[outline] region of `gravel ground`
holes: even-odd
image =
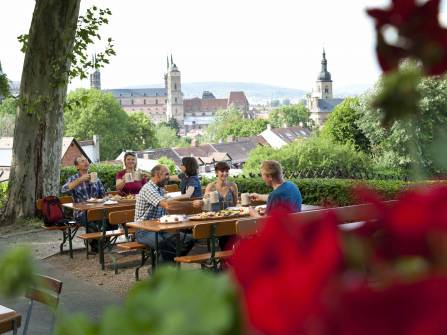
[[[140,264],[141,256],[140,252],[135,252],[122,254],[105,252],[105,270],[101,270],[98,254],[90,254],[87,260],[84,244],[82,240],[75,237],[73,241],[74,255],[72,260],[68,254],[68,243],[66,243],[63,254],[59,254],[59,245],[62,240],[62,234],[58,231],[48,231],[40,228],[40,222],[33,222],[33,225],[21,225],[4,227],[0,228],[0,255],[3,250],[8,250],[12,247],[19,245],[25,245],[29,246],[34,258],[53,267],[58,270],[68,274],[72,274],[77,279],[102,287],[107,290],[122,297],[126,295],[129,289],[135,282],[135,269]],[[140,269],[140,279],[144,279],[148,277],[151,268],[149,259],[145,266]],[[202,244],[197,244],[189,254],[206,252],[206,245]],[[115,258],[118,265],[118,274],[114,275],[113,258]],[[188,269],[200,267],[196,265],[183,265],[182,268]],[[78,234],[84,232],[81,228]]]

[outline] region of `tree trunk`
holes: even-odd
[[[9,183],[8,200],[4,210],[1,224],[13,223],[18,218],[35,216],[35,200],[44,196],[58,194],[63,131],[63,109],[66,96],[68,80],[68,73],[70,66],[79,12],[80,0],[36,0],[21,80],[19,105],[15,127],[12,163]]]

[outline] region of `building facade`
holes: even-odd
[[[310,118],[317,127],[321,127],[327,119],[334,108],[345,99],[333,98],[333,89],[331,75],[327,68],[327,63],[325,51],[323,49],[323,54],[321,64],[321,70],[318,76],[312,93],[307,96],[307,107],[310,112]]]
[[[155,124],[166,121],[172,118],[176,119],[179,125],[185,132],[189,132],[200,131],[208,126],[214,119],[216,112],[221,109],[226,109],[232,106],[237,107],[243,114],[245,118],[253,118],[249,111],[249,103],[244,92],[230,92],[229,97],[224,99],[218,99],[210,92],[204,90],[202,98],[184,99],[182,91],[181,74],[171,55],[167,60],[167,70],[164,76],[165,88],[125,89],[116,89],[102,90],[105,92],[111,93],[117,100],[122,108],[128,113],[137,112],[142,112],[148,116]],[[91,88],[101,88],[99,70],[91,75]]]

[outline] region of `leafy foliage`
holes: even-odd
[[[80,15],[78,19],[78,24],[73,48],[73,52],[70,56],[71,66],[69,72],[69,81],[77,77],[83,79],[87,78],[91,69],[99,69],[109,62],[109,57],[116,54],[113,48],[113,40],[109,37],[106,42],[105,51],[94,54],[96,59],[92,60],[87,53],[87,46],[90,45],[97,44],[96,40],[101,41],[101,36],[99,32],[100,27],[108,23],[108,17],[112,14],[109,8],[101,9],[95,6],[90,7],[92,8],[88,8],[85,15]],[[25,53],[27,48],[29,38],[28,34],[21,34],[17,39],[22,44],[21,51]],[[54,73],[61,71],[60,67],[55,64]]]
[[[0,296],[12,298],[23,294],[30,285],[30,284],[34,283],[34,267],[32,261],[30,250],[26,247],[21,246],[4,253],[0,257]]]
[[[1,65],[0,66],[0,98],[3,97],[7,97],[10,93],[9,85],[9,81],[7,76],[6,74],[2,72]]]
[[[216,116],[213,122],[208,127],[206,130],[207,137],[212,141],[227,140],[229,136],[238,137],[244,137],[257,135],[267,128],[267,122],[262,119],[253,119],[255,120],[244,119],[242,114],[238,109],[232,106],[226,110],[220,110],[216,112]]]
[[[171,175],[175,175],[177,172],[177,170],[176,165],[174,161],[164,156],[162,158],[161,156],[158,160],[159,163],[164,165],[168,168],[169,172]]]
[[[319,137],[315,137],[310,139],[297,141],[278,149],[262,147],[254,149],[250,154],[248,159],[244,166],[244,174],[250,173],[258,173],[261,162],[267,158],[277,160],[282,164],[284,171],[288,174],[302,170],[323,169],[335,171],[338,170],[343,171],[347,174],[359,171],[368,172],[372,170],[372,162],[366,154],[356,151],[353,145],[349,143],[343,144],[333,143],[325,138]]]
[[[155,147],[160,148],[184,147],[191,145],[190,144],[190,139],[185,137],[178,137],[177,132],[174,128],[162,124],[157,126],[155,130]]]
[[[310,113],[303,103],[299,103],[301,104],[283,106],[272,111],[269,115],[269,121],[273,127],[277,128],[284,127],[284,125],[289,127],[294,126],[298,126],[301,121],[305,127],[309,126],[310,119],[309,118]]]
[[[170,127],[176,131],[176,134],[177,136],[180,130],[180,127],[177,121],[174,117],[172,117],[166,122],[162,122],[158,125]]]
[[[341,104],[337,105],[325,123],[321,132],[321,135],[325,136],[329,136],[329,138],[335,142],[342,144],[349,143],[353,144],[356,149],[365,152],[369,152],[370,146],[369,140],[368,140],[363,132],[358,125],[361,115],[359,108],[359,97],[354,98],[346,98]]]
[[[377,95],[382,95],[383,90],[388,91],[390,95],[394,93],[384,80],[379,81],[376,89],[369,94],[364,96],[360,100],[360,106],[361,116],[358,125],[371,144],[371,150],[375,160],[379,165],[390,168],[399,169],[409,172],[411,168],[415,166],[419,167],[419,172],[423,171],[429,175],[444,173],[447,171],[447,164],[442,158],[447,156],[447,149],[445,145],[447,121],[447,81],[444,77],[419,79],[417,86],[417,93],[420,97],[412,108],[416,110],[409,114],[405,112],[396,112],[400,119],[391,122],[388,128],[381,127],[382,117],[380,113],[381,109],[371,107],[371,101],[376,99]],[[406,106],[405,99],[412,99],[412,92],[406,92],[391,105],[401,109],[399,105]]]
[[[9,115],[16,115],[17,107],[18,104],[16,99],[12,97],[8,97],[1,101],[0,106],[0,116]]]
[[[100,135],[101,145],[100,151],[102,160],[115,159],[118,154],[126,149],[135,150],[145,149],[155,146],[156,141],[154,127],[150,120],[141,113],[135,113],[134,115],[128,116],[113,97],[112,95],[97,90],[77,89],[69,94],[67,101],[67,105],[64,112],[65,124],[65,135],[69,136],[73,136],[79,139],[86,139],[91,137],[96,134]]]

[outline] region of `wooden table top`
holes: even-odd
[[[20,314],[15,311],[4,306],[0,305],[0,322],[7,319],[14,317],[20,316]]]
[[[137,222],[130,222],[126,224],[129,227],[152,232],[174,232],[185,229],[191,229],[195,226],[205,224],[209,225],[215,223],[236,221],[240,220],[249,219],[253,219],[253,217],[247,216],[243,216],[239,217],[231,217],[227,218],[223,217],[214,219],[204,220],[192,220],[184,221],[177,223],[161,223],[157,220],[145,220]],[[308,205],[302,205],[302,211],[307,211],[320,209],[322,208],[318,206]]]
[[[226,222],[234,222],[245,219],[250,218],[248,215],[243,217],[229,217],[227,218],[223,217],[214,219],[206,220],[192,220],[184,221],[177,223],[161,223],[157,220],[147,220],[136,222],[132,222],[125,224],[129,227],[136,228],[142,230],[153,232],[174,232],[185,229],[191,229],[197,225],[209,225],[217,223]]]
[[[117,204],[109,205],[105,205],[104,203],[90,202],[72,203],[68,203],[62,204],[62,206],[68,208],[80,211],[85,211],[93,209],[100,209],[119,208],[124,207],[135,206],[135,201],[129,202],[131,201],[127,202],[118,202]]]

